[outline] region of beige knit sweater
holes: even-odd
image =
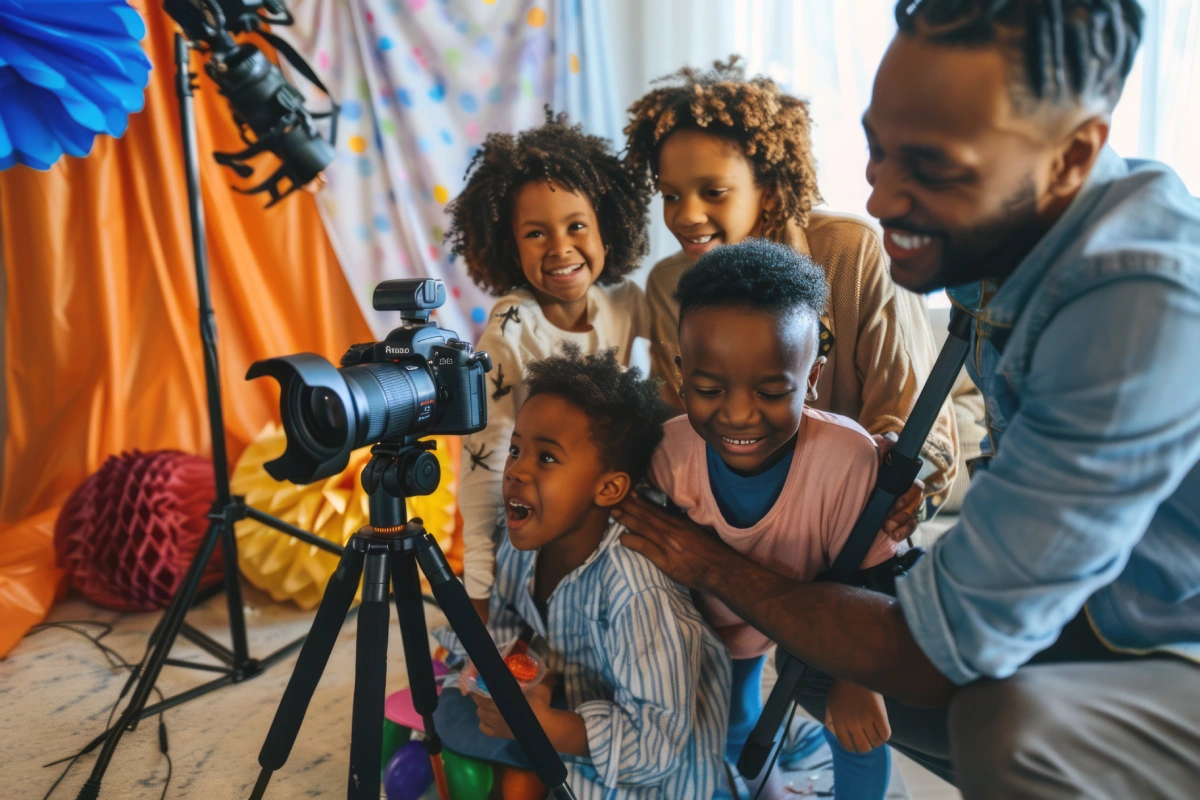
[[[868,221],[850,215],[813,211],[807,228],[789,225],[785,242],[824,268],[830,288],[829,304],[822,318],[822,353],[828,359],[818,381],[815,408],[855,419],[871,434],[900,432],[933,365],[937,355],[924,298],[896,286],[890,277],[880,235]],[[679,393],[681,378],[674,361],[678,353],[678,304],[672,296],[681,275],[689,265],[682,251],[657,263],[647,279],[646,290],[651,336],[651,374],[663,381],[663,398],[682,411]],[[926,497],[935,508],[944,500],[955,474],[958,444],[954,412],[949,401],[944,404],[923,450]]]

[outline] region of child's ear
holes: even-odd
[[[816,386],[822,369],[826,362],[826,356],[818,356],[814,362],[807,379],[807,388],[805,401],[810,403],[818,400],[818,395]]]
[[[631,486],[631,480],[629,474],[622,472],[610,472],[600,478],[593,500],[600,507],[613,507],[620,503],[629,493]]]

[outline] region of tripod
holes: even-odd
[[[566,781],[566,769],[530,707],[514,677],[508,670],[460,582],[455,577],[435,539],[426,532],[419,517],[404,523],[404,496],[431,493],[437,486],[440,467],[428,451],[433,445],[408,437],[401,443],[376,444],[361,477],[369,498],[370,524],[353,534],[329,583],[259,755],[261,770],[250,800],[262,800],[272,774],[285,764],[362,577],[362,601],[358,616],[356,660],[348,789],[348,800],[377,800],[380,796],[382,735],[389,617],[388,584],[390,580],[394,593],[414,707],[424,720],[426,746],[434,765],[442,797],[447,797],[440,743],[433,721],[437,698],[417,567],[428,577],[433,594],[486,682],[497,705],[544,785],[560,800],[575,799]]]
[[[91,774],[78,795],[79,800],[95,800],[99,795],[101,781],[124,731],[134,729],[138,721],[222,687],[252,677],[293,652],[305,641],[302,637],[260,660],[249,657],[234,526],[237,521],[248,517],[321,549],[340,555],[344,548],[246,505],[243,497],[231,495],[224,431],[214,311],[211,307],[204,225],[199,182],[199,166],[192,104],[193,74],[189,69],[190,44],[178,32],[175,37],[176,87],[178,97],[199,305],[200,335],[204,353],[207,399],[216,498],[208,515],[210,525],[178,591],[149,639],[151,652],[143,668],[135,669],[122,692],[122,698],[134,680],[138,682],[128,705],[115,724],[87,745],[81,755],[104,743]],[[198,598],[197,589],[218,540],[222,544],[224,559],[223,586],[227,600],[232,649],[227,647],[185,622],[186,615]],[[218,678],[153,705],[146,704],[164,664],[221,673]],[[170,649],[180,634],[222,662],[222,668],[169,658]]]

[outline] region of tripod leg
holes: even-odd
[[[788,654],[783,654],[778,677],[756,724],[739,755],[737,766],[739,773],[748,780],[756,778],[775,746],[779,730],[802,683],[807,669],[806,665]]]
[[[308,706],[334,646],[340,628],[353,601],[363,569],[364,553],[352,547],[355,543],[353,536],[327,586],[309,634],[301,650],[295,669],[282,698],[259,756],[262,771],[251,798],[257,800],[262,797],[271,774],[285,763],[293,746]]]
[[[472,605],[462,584],[455,578],[435,540],[426,533],[417,538],[417,556],[421,569],[428,578],[435,597],[485,681],[499,710],[525,752],[542,782],[558,800],[574,800],[574,795],[566,782],[567,774],[566,768],[530,707],[522,691],[498,652],[485,626]]]
[[[355,684],[354,688],[348,795],[349,800],[377,800],[380,796],[382,736],[384,712],[389,615],[388,598],[388,577],[390,573],[390,555],[386,545],[372,545],[367,554],[363,585],[363,596],[358,618]]]
[[[79,800],[95,800],[99,795],[102,778],[124,732],[136,722],[152,691],[197,590],[204,570],[219,537],[219,524],[213,520],[209,525],[201,545],[185,578],[184,584],[169,608],[167,622],[163,625],[161,635],[146,663],[146,667],[125,710],[110,730],[91,773],[78,795]]]
[[[425,733],[425,745],[432,761],[441,797],[448,796],[441,756],[441,743],[436,731],[433,716],[438,700],[437,689],[432,666],[415,550],[393,553],[393,587],[414,708],[424,721]]]

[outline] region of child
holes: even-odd
[[[641,288],[623,280],[646,252],[646,213],[650,190],[631,182],[606,140],[584,134],[579,126],[568,126],[564,114],[553,120],[548,111],[546,125],[517,135],[491,134],[472,162],[465,189],[450,207],[452,226],[447,238],[475,282],[499,297],[476,348],[488,352],[494,364],[487,402],[487,428],[464,441],[463,470],[458,499],[464,522],[464,580],[468,593],[485,619],[494,566],[493,534],[502,508],[501,476],[516,414],[526,396],[523,382],[527,363],[550,355],[559,343],[573,343],[589,354],[615,346],[619,363],[628,366],[633,339],[647,336]]]
[[[784,576],[808,580],[832,566],[873,488],[878,461],[872,438],[852,420],[806,406],[822,370],[819,317],[828,297],[824,274],[807,256],[766,240],[749,240],[709,251],[684,273],[674,294],[680,305],[682,398],[687,414],[667,422],[663,442],[652,461],[652,480],[697,524],[712,527],[725,543]],[[836,798],[884,798],[889,772],[888,749],[880,746],[890,735],[881,697],[859,686],[836,683],[829,695],[826,736],[833,751]],[[761,684],[763,662],[773,643],[714,598],[702,597],[698,604],[707,621],[714,626],[733,656],[733,688],[727,758],[735,761],[762,709]],[[896,553],[897,543],[881,533],[862,566],[881,563]]]
[[[730,657],[713,632],[703,623],[688,594],[643,557],[619,545],[622,527],[609,520],[609,512],[644,474],[671,410],[659,399],[657,386],[635,370],[623,371],[613,350],[582,357],[578,348],[567,345],[565,354],[529,364],[525,401],[513,427],[503,487],[508,532],[498,549],[489,627],[498,643],[515,638],[525,625],[545,639],[562,702],[552,705],[550,686],[543,681],[526,696],[557,751],[577,758],[569,765],[571,785],[578,798],[711,798],[725,777],[722,761],[730,685]],[[443,692],[437,713],[438,729],[447,747],[461,754],[528,768],[523,755],[492,701],[472,693],[475,704],[452,692]],[[434,633],[453,655],[462,653],[455,637],[446,628]]]
[[[662,193],[664,221],[683,249],[655,265],[647,280],[652,376],[664,381],[664,398],[682,411],[677,370],[679,306],[671,297],[682,273],[704,253],[721,244],[733,244],[751,236],[786,243],[821,266],[830,290],[830,304],[820,311],[821,354],[828,360],[813,394],[814,407],[856,420],[873,435],[882,436],[900,431],[937,356],[923,298],[893,286],[880,238],[870,223],[852,216],[813,210],[819,201],[807,103],[784,93],[767,77],[746,78],[736,57],[704,74],[686,67],[630,106],[626,162],[631,172]],[[925,495],[935,509],[947,495],[956,467],[957,438],[952,408],[946,403],[923,450]]]

